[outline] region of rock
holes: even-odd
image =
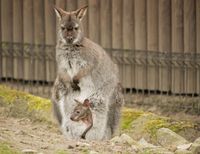
[[[110,141],[112,142],[110,143],[120,143],[120,137],[118,136],[113,137]]]
[[[90,147],[91,145],[87,143],[83,142],[77,142],[76,146],[79,147],[77,146],[84,147]]]
[[[129,145],[136,144],[138,143],[131,138],[131,137],[126,134],[122,134],[120,137],[120,142],[123,143],[128,143]]]
[[[139,150],[142,151],[138,153],[140,154],[148,153],[153,154],[173,154],[173,153],[162,147],[158,146],[156,146],[147,142],[144,138],[143,138],[138,141],[139,147],[143,150]]]
[[[27,154],[35,154],[39,153],[35,150],[29,149],[26,149],[22,150],[22,153]]]
[[[200,144],[194,143],[193,143],[189,150],[193,153],[191,154],[200,154]]]
[[[179,149],[175,151],[175,154],[192,154],[192,152],[187,150]]]
[[[100,154],[98,152],[94,151],[90,151],[89,154]]]
[[[112,143],[126,144],[133,145],[131,144],[137,145],[137,142],[131,138],[131,137],[126,134],[122,134],[119,138],[119,136],[116,136],[110,140]]]
[[[180,150],[187,150],[191,147],[192,143],[188,143],[190,144],[185,144],[177,146],[177,149]]]
[[[139,147],[134,145],[131,146],[131,151],[138,152],[139,152]]]
[[[194,141],[194,143],[199,144],[200,144],[200,137],[198,138]]]
[[[176,150],[177,146],[185,144],[189,144],[189,142],[185,139],[179,135],[167,128],[160,128],[156,133],[157,139],[157,143],[166,148],[172,151]]]
[[[68,145],[68,149],[74,149],[74,146],[70,145]]]
[[[161,147],[155,147],[153,148],[146,148],[141,152],[138,154],[175,154],[172,152],[168,151],[168,150]]]
[[[147,142],[144,138],[143,138],[139,140],[138,143],[141,148],[155,148],[156,146]]]
[[[147,130],[146,126],[148,125],[149,121],[155,120],[158,119],[158,116],[157,116],[153,114],[146,114],[142,115],[138,118],[132,122],[132,128],[131,133],[133,137],[133,139],[138,140],[142,138],[145,138],[145,140],[150,141],[151,139],[151,137],[149,136],[151,136]]]

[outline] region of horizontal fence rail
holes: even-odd
[[[126,93],[142,93],[146,94],[151,93],[155,94],[180,95],[187,95],[196,96],[200,95],[200,91],[197,91],[197,89],[191,89],[194,91],[187,91],[187,82],[192,85],[192,82],[196,82],[200,72],[200,54],[194,53],[184,53],[164,52],[141,50],[110,49],[105,49],[111,57],[112,59],[122,70],[120,70],[120,75],[125,94]],[[40,87],[39,93],[44,93],[45,90],[46,95],[50,95],[50,90],[53,84],[54,80],[56,76],[56,69],[51,75],[49,71],[51,67],[56,68],[55,52],[55,46],[51,45],[44,45],[26,44],[18,43],[2,42],[0,51],[2,58],[0,65],[3,67],[0,78],[1,82],[6,82],[11,83],[11,81],[13,85],[18,85],[22,84],[28,86],[33,90],[28,90],[26,86],[27,91],[34,93],[34,88]],[[162,85],[157,85],[158,87],[154,89],[148,86],[150,81],[148,81],[148,77],[152,72],[148,71],[154,67],[154,79],[162,80],[162,74],[160,73],[163,69],[167,69],[170,76],[169,80],[170,86],[167,87],[170,89],[162,89]],[[138,66],[144,67],[146,72],[139,80],[146,84],[146,88],[137,87],[136,81],[133,80],[131,84],[134,87],[126,87],[123,82],[123,79],[127,76],[137,76],[137,72],[133,69]],[[184,86],[183,84],[182,87],[186,88],[181,91],[173,91],[175,85],[173,80],[177,77],[171,73],[175,69],[182,72],[182,78]],[[7,73],[9,67],[19,69],[16,71],[24,73],[15,75],[14,70],[11,73],[11,75]],[[186,71],[194,71],[196,75],[192,78],[187,78]],[[6,64],[9,59],[15,61],[12,66]],[[45,70],[41,73],[38,69],[42,66],[37,64],[44,64],[43,69]],[[127,67],[131,67],[131,72],[125,72]],[[28,63],[29,67],[25,67]],[[41,74],[44,78],[40,78]],[[154,84],[158,84],[159,80]],[[43,86],[45,88],[42,90],[41,90]],[[27,78],[23,77],[27,75]]]

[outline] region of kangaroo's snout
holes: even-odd
[[[72,37],[74,36],[68,36],[65,38],[68,43],[73,43],[74,38]]]

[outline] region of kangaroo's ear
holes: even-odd
[[[55,6],[54,5],[54,9],[58,18],[61,20],[61,19],[66,13],[67,12],[62,9]]]
[[[76,17],[80,20],[82,20],[85,15],[87,11],[88,6],[85,6],[75,11]]]
[[[83,105],[83,106],[88,107],[90,107],[90,103],[88,99],[85,99]]]

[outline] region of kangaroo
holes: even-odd
[[[77,105],[74,109],[70,117],[71,120],[77,122],[81,121],[87,125],[87,127],[83,133],[82,133],[80,137],[83,139],[85,139],[85,137],[88,131],[92,128],[93,124],[92,111],[91,113],[90,107],[91,109],[91,104],[88,99],[85,99],[83,103],[83,104],[77,100],[75,98],[76,103],[77,101]]]
[[[93,118],[93,128],[87,134],[87,140],[103,140],[111,138],[117,130],[119,122],[121,109],[123,102],[123,96],[118,87],[119,80],[118,77],[118,69],[116,64],[114,64],[104,49],[84,36],[82,21],[87,11],[87,5],[77,10],[69,12],[65,11],[61,8],[55,7],[55,11],[59,22],[58,25],[58,38],[56,48],[57,74],[56,80],[55,80],[52,92],[52,100],[54,113],[63,133],[67,139],[77,139],[81,135],[85,128],[81,125],[71,120],[70,115],[74,108],[75,104],[74,99],[80,100],[82,102],[97,90],[99,94],[89,98],[89,101],[93,102],[94,107]],[[104,83],[108,83],[108,85],[104,87]]]

